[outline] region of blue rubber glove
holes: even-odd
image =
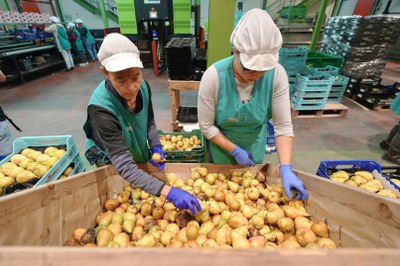
[[[154,146],[151,150],[151,154],[158,153],[160,154],[160,158],[163,159],[165,158],[165,154],[161,146],[157,145],[158,146]],[[165,166],[165,162],[162,162],[158,163],[152,159],[150,161],[153,165],[157,167],[159,171],[163,170]]]
[[[197,211],[201,211],[201,206],[197,199],[191,194],[179,188],[173,187],[171,187],[171,189],[166,198],[170,201],[177,207],[180,209],[190,209],[190,210],[193,216],[196,212],[194,206],[196,206]]]
[[[305,200],[307,197],[307,192],[304,187],[303,182],[293,173],[291,164],[282,164],[284,165],[280,165],[280,170],[282,178],[282,184],[284,188],[285,193],[290,200],[292,198],[291,191],[298,193],[298,194],[295,199],[300,199]]]
[[[239,146],[235,145],[235,146],[234,150],[230,153],[235,159],[237,163],[241,165],[253,166],[256,164],[252,161],[253,157],[252,154],[240,148]]]

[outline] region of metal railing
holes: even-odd
[[[279,13],[281,9],[287,6],[308,6],[312,4],[315,0],[278,0],[267,6],[266,10],[271,16],[275,16]]]

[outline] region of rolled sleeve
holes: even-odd
[[[220,131],[215,125],[215,113],[217,97],[218,97],[219,81],[217,72],[214,66],[210,66],[205,72],[201,80],[199,89],[198,98],[198,116],[199,126],[204,136],[208,139],[215,137]]]
[[[275,137],[280,136],[287,136],[294,137],[293,126],[291,118],[290,99],[288,78],[285,70],[279,63],[275,70],[274,85],[274,89],[272,101],[272,117],[274,125]]]

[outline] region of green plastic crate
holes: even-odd
[[[204,137],[200,130],[195,129],[190,132],[164,132],[158,129],[158,133],[160,137],[164,135],[172,135],[176,136],[181,135],[185,137],[189,138],[194,135],[198,137],[201,141],[201,147],[196,147],[189,151],[171,150],[164,150],[165,155],[168,162],[173,163],[186,163],[201,162],[205,162],[206,153]]]
[[[316,68],[328,66],[328,65],[336,67],[341,68],[343,62],[343,58],[335,55],[329,54],[324,53],[316,51],[309,51],[308,56],[306,61],[306,65],[309,66]]]
[[[307,15],[307,7],[303,6],[286,6],[288,7],[283,7],[280,11],[280,17],[286,19],[288,19],[289,23],[304,23]]]

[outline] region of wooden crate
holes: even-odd
[[[35,188],[0,198],[0,261],[0,265],[74,265],[86,263],[98,265],[109,265],[113,262],[119,265],[133,265],[137,263],[141,265],[189,265],[261,265],[272,264],[335,265],[398,265],[400,258],[400,201],[367,192],[304,172],[297,172],[310,193],[305,208],[317,219],[326,219],[333,240],[341,247],[337,250],[268,250],[262,249],[234,250],[208,249],[202,250],[155,248],[108,248],[60,247],[76,227],[88,228],[94,226],[96,217],[107,198],[122,190],[126,180],[117,175],[113,167],[105,166],[100,168]],[[200,164],[210,171],[227,173],[235,169],[248,170],[259,170],[266,174],[270,183],[280,182],[278,165],[257,165],[253,168],[240,167],[233,165]],[[201,165],[199,164],[166,164],[165,171],[159,172],[150,164],[139,164],[141,169],[163,180],[167,173],[173,172],[184,178],[189,178],[191,168]]]

